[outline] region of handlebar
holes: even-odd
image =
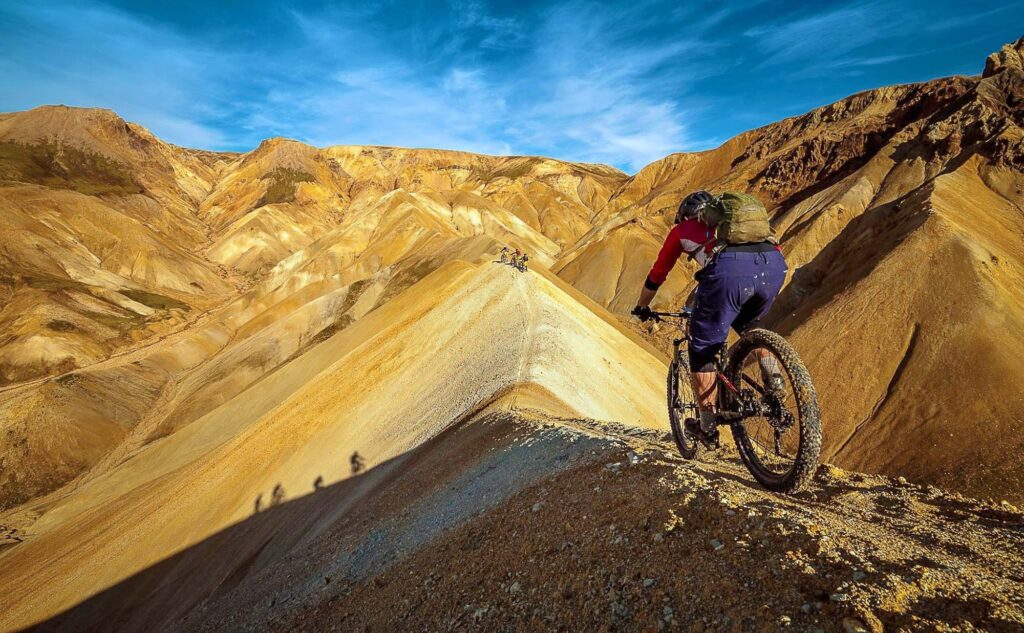
[[[662,317],[673,318],[677,318],[689,320],[693,316],[694,308],[685,308],[681,311],[677,312],[652,312],[651,314],[655,316],[656,320],[660,321]]]

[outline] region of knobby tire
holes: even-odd
[[[806,487],[817,469],[821,446],[820,412],[816,393],[805,366],[795,350],[782,336],[764,329],[754,329],[745,333],[730,351],[727,376],[738,386],[742,383],[743,364],[748,355],[758,348],[767,349],[779,360],[791,386],[797,404],[799,431],[799,445],[792,465],[786,473],[774,473],[764,467],[758,457],[742,420],[731,424],[733,436],[742,460],[757,481],[766,488],[777,492],[794,493]]]

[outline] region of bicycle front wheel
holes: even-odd
[[[755,328],[745,333],[730,351],[727,375],[740,392],[739,398],[745,418],[730,425],[741,458],[757,481],[770,490],[789,493],[798,492],[810,482],[817,468],[821,444],[820,413],[816,393],[804,364],[790,344],[777,333]]]
[[[689,417],[697,417],[697,406],[691,382],[688,358],[677,349],[670,364],[667,380],[667,399],[669,420],[674,440],[682,457],[686,459],[697,459],[702,450],[702,443],[688,431],[684,421]]]

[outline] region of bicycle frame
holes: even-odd
[[[677,325],[682,329],[683,337],[678,337],[673,339],[673,351],[675,355],[680,353],[680,346],[685,342],[688,346],[690,342],[689,324],[694,312],[691,308],[685,308],[680,312],[652,312],[659,322],[664,317],[679,319],[683,322]],[[716,382],[727,390],[726,391],[735,395],[739,395],[740,391],[724,373],[724,369],[719,362],[719,366],[716,369]],[[725,404],[723,401],[719,404]],[[724,407],[720,406],[720,410]]]
[[[717,391],[717,410],[713,418],[716,426],[730,426],[742,460],[758,481],[770,489],[787,492],[797,490],[807,484],[817,463],[820,447],[820,415],[814,391],[802,362],[782,337],[767,331],[755,329],[745,333],[727,353],[724,346],[716,358],[713,384]],[[682,356],[683,346],[693,344],[689,328],[694,310],[686,309],[680,312],[649,312],[655,320],[672,319],[681,334],[674,337],[667,392],[668,413],[675,442],[684,458],[691,459],[697,456],[701,443],[708,447],[718,446],[718,434],[704,430],[688,431],[701,409],[694,388],[686,389],[686,396],[681,397],[683,367],[690,369]],[[797,410],[790,409],[784,403],[778,387],[766,377],[762,350],[771,354],[781,363],[794,387]],[[770,445],[751,439],[746,421],[752,418],[764,418],[768,429],[774,437],[774,455],[792,462],[783,473],[762,461],[757,452],[771,453]],[[799,425],[796,449],[790,444],[783,453],[782,436],[795,424]],[[762,381],[748,374],[745,367],[751,353],[756,353]],[[725,372],[737,369],[734,382]],[[763,424],[755,422],[758,438]],[[796,387],[797,380],[803,385],[803,392]]]

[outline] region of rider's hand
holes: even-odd
[[[636,306],[631,312],[632,315],[637,317],[643,322],[656,319],[656,317],[649,306]]]

